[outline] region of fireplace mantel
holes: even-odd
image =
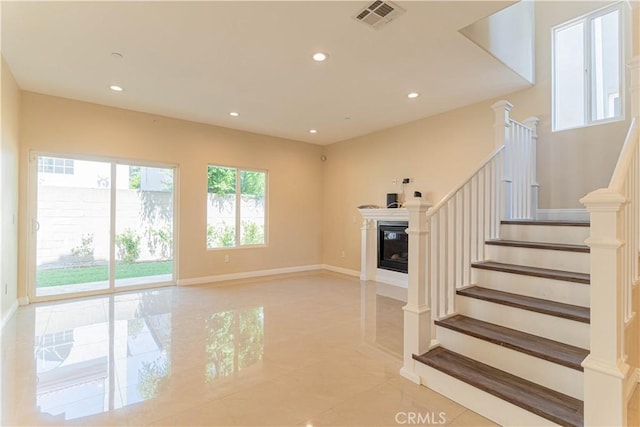
[[[374,208],[370,209],[358,209],[361,215],[365,220],[388,221],[408,221],[408,212],[406,208]]]
[[[363,219],[361,238],[361,261],[360,280],[372,280],[406,288],[408,287],[408,281],[407,274],[377,268],[377,241],[378,237],[377,226],[377,221],[408,221],[409,217],[407,208],[372,208],[370,209],[358,209]]]

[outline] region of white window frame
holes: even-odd
[[[27,210],[27,216],[29,223],[29,236],[26,243],[27,258],[25,275],[27,284],[27,299],[32,302],[42,302],[71,299],[71,298],[113,294],[128,292],[144,289],[176,285],[179,274],[180,234],[179,236],[180,211],[179,207],[180,199],[179,164],[137,160],[118,157],[76,154],[52,151],[46,151],[30,150],[29,155],[29,182],[27,194],[28,203]],[[38,179],[38,157],[59,158],[82,161],[81,160],[111,163],[111,178],[116,176],[116,165],[121,164],[149,167],[173,169],[173,190],[174,194],[173,215],[173,254],[172,277],[171,281],[120,287],[115,287],[114,263],[110,265],[108,288],[99,290],[72,292],[49,296],[37,296],[36,285],[37,232],[39,227],[37,219]],[[110,200],[110,230],[116,219],[116,186],[112,184]],[[115,229],[110,233],[109,246],[110,260],[115,258]]]
[[[551,68],[552,91],[551,95],[552,109],[551,115],[552,121],[552,133],[625,120],[625,90],[626,44],[625,29],[627,25],[626,10],[623,6],[626,2],[618,2],[563,23],[552,28],[551,33],[552,70]],[[558,129],[556,120],[556,33],[581,22],[583,23],[584,33],[584,69],[586,76],[584,84],[585,102],[583,106],[584,124],[576,126]],[[620,61],[619,73],[620,115],[616,117],[594,120],[592,116],[592,101],[593,95],[591,91],[593,77],[592,66],[592,60],[593,52],[591,22],[595,19],[616,10],[618,11],[619,54]]]
[[[206,238],[206,233],[209,225],[207,217],[205,231],[205,246],[208,251],[230,250],[239,249],[267,247],[269,234],[268,230],[269,194],[269,171],[264,169],[225,165],[217,163],[207,163],[207,181],[208,179],[208,168],[211,167],[234,169],[236,170],[236,187],[235,200],[236,204],[235,221],[235,245],[223,247],[209,247]],[[264,195],[265,199],[264,214],[264,242],[261,244],[241,244],[241,172],[247,172],[255,172],[264,173],[265,177],[265,182]],[[207,204],[208,200],[209,194],[207,189]]]
[[[45,157],[43,156],[38,158],[38,164],[37,166],[38,172],[62,175],[75,175],[75,164],[73,159],[65,159],[53,157]]]

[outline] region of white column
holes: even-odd
[[[627,425],[627,405],[624,386],[630,367],[625,363],[624,340],[624,326],[622,296],[623,288],[622,273],[619,269],[622,243],[619,239],[618,220],[619,212],[626,201],[624,197],[616,192],[608,189],[600,189],[590,193],[581,200],[590,213],[590,236],[586,242],[590,247],[590,299],[591,303],[590,338],[590,355],[583,361],[584,373],[584,425]]]
[[[523,122],[524,125],[532,129],[532,138],[529,156],[531,171],[531,198],[530,202],[531,210],[528,216],[532,219],[536,219],[537,215],[539,184],[537,180],[537,143],[538,135],[537,131],[540,118],[532,116],[527,118]]]
[[[504,99],[493,104],[491,107],[494,111],[495,118],[494,121],[494,147],[497,148],[504,146],[504,161],[503,176],[501,177],[502,185],[500,196],[501,200],[500,205],[500,219],[511,219],[511,198],[512,187],[511,164],[510,166],[511,157],[507,139],[507,130],[510,126],[510,112],[513,107],[513,105]]]
[[[364,218],[361,230],[361,263],[360,280],[375,280],[375,276],[377,253],[377,238],[376,234],[377,230],[376,220]]]
[[[415,383],[420,384],[420,378],[415,372],[415,362],[412,357],[414,354],[419,355],[428,351],[431,340],[431,311],[428,305],[428,299],[429,291],[426,284],[427,236],[428,232],[426,219],[426,215],[429,205],[418,198],[405,203],[409,217],[409,226],[407,230],[408,238],[408,291],[407,304],[403,307],[404,313],[404,362],[400,374]]]

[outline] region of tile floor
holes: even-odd
[[[2,339],[2,410],[1,425],[66,425],[89,426],[115,425],[326,426],[388,426],[407,425],[407,416],[414,413],[431,419],[433,423],[455,426],[485,426],[494,424],[439,394],[400,378],[402,339],[402,302],[388,297],[383,285],[329,273],[315,273],[213,287],[173,287],[49,304],[36,304],[21,308],[6,327]],[[638,392],[630,404],[629,421],[638,421]]]

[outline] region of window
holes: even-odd
[[[217,248],[265,244],[266,172],[228,167],[209,165],[208,170],[207,232],[207,248]]]
[[[622,30],[622,7],[618,4],[613,7],[600,10],[557,27],[553,31],[553,130],[557,131],[615,120],[622,118]]]
[[[45,173],[63,174],[70,175],[74,175],[74,160],[70,159],[55,158],[49,157],[38,157],[38,172]]]

